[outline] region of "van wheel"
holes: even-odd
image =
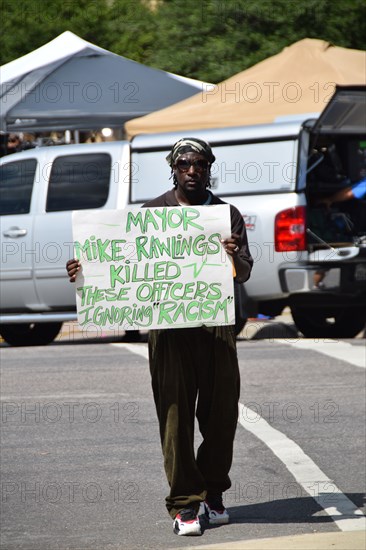
[[[330,313],[325,310],[313,308],[291,306],[291,311],[293,319],[297,327],[305,337],[312,338],[352,338],[358,335],[365,326],[366,319],[364,311],[360,308],[356,307],[336,310]]]
[[[29,346],[44,345],[48,344],[54,340],[60,331],[63,323],[26,323],[22,324],[8,324],[0,325],[0,334],[7,343],[14,346]]]

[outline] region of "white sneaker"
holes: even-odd
[[[213,525],[217,525],[228,524],[230,520],[228,512],[224,506],[222,499],[222,494],[218,492],[218,494],[210,496],[206,499],[204,503],[206,512],[206,517],[208,518],[209,524]]]
[[[173,530],[175,534],[180,535],[201,535],[201,528],[198,516],[196,512],[191,508],[185,508],[180,511],[176,516],[173,523]]]

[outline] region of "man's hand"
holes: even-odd
[[[81,265],[78,259],[73,258],[73,259],[68,260],[66,264],[66,268],[69,278],[70,282],[75,282],[76,276],[78,272],[81,268]]]
[[[240,235],[233,233],[230,238],[221,241],[222,244],[227,254],[232,258],[234,266],[234,276],[235,280],[239,283],[245,282],[248,278],[251,270],[251,267],[248,261],[239,255],[242,245]]]
[[[228,255],[234,258],[238,253],[241,247],[241,240],[239,235],[234,233],[233,233],[230,238],[221,241],[222,245],[223,245],[225,250]]]

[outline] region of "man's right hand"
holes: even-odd
[[[74,258],[69,260],[68,260],[66,264],[66,268],[69,278],[70,282],[75,282],[76,276],[78,272],[81,267],[80,261]]]

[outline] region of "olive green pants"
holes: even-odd
[[[207,492],[223,492],[231,486],[229,471],[232,463],[233,443],[237,424],[240,381],[235,338],[232,326],[218,326],[181,329],[153,330],[149,331],[149,358],[153,392],[159,423],[165,470],[170,488],[170,493],[166,500],[167,509],[173,518],[180,510],[188,505],[198,509]],[[196,415],[203,440],[195,456],[194,449],[194,429]]]

